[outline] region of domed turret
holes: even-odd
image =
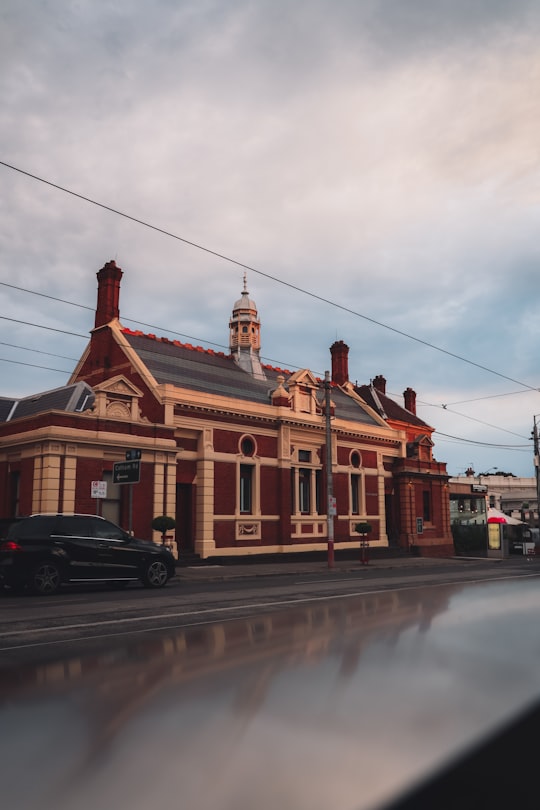
[[[229,347],[232,355],[240,367],[258,379],[267,379],[261,366],[259,355],[260,345],[260,322],[255,302],[248,295],[246,273],[244,275],[244,288],[240,297],[235,303],[229,325]]]

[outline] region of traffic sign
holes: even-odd
[[[107,498],[107,481],[91,481],[91,498]]]
[[[124,484],[139,483],[140,479],[140,461],[136,460],[135,461],[117,462],[113,464],[113,483],[120,484]]]
[[[142,455],[142,451],[139,449],[130,449],[125,452],[125,457],[127,461],[134,460],[140,460]]]

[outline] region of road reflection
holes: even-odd
[[[535,581],[420,588],[323,601],[271,614],[138,637],[136,641],[86,656],[60,658],[45,664],[0,670],[0,760],[3,764],[2,791],[7,807],[80,810],[99,807],[235,809],[371,807],[387,798],[469,741],[489,730],[538,693],[540,666],[533,617],[540,605]]]

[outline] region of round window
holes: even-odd
[[[359,468],[361,465],[362,461],[360,453],[357,451],[353,451],[350,457],[350,461],[351,465],[355,468]]]
[[[255,443],[253,439],[249,436],[245,436],[241,441],[240,446],[241,451],[244,456],[253,456],[255,451]]]

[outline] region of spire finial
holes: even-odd
[[[244,272],[243,277],[243,293],[247,293],[247,274],[248,273]]]

